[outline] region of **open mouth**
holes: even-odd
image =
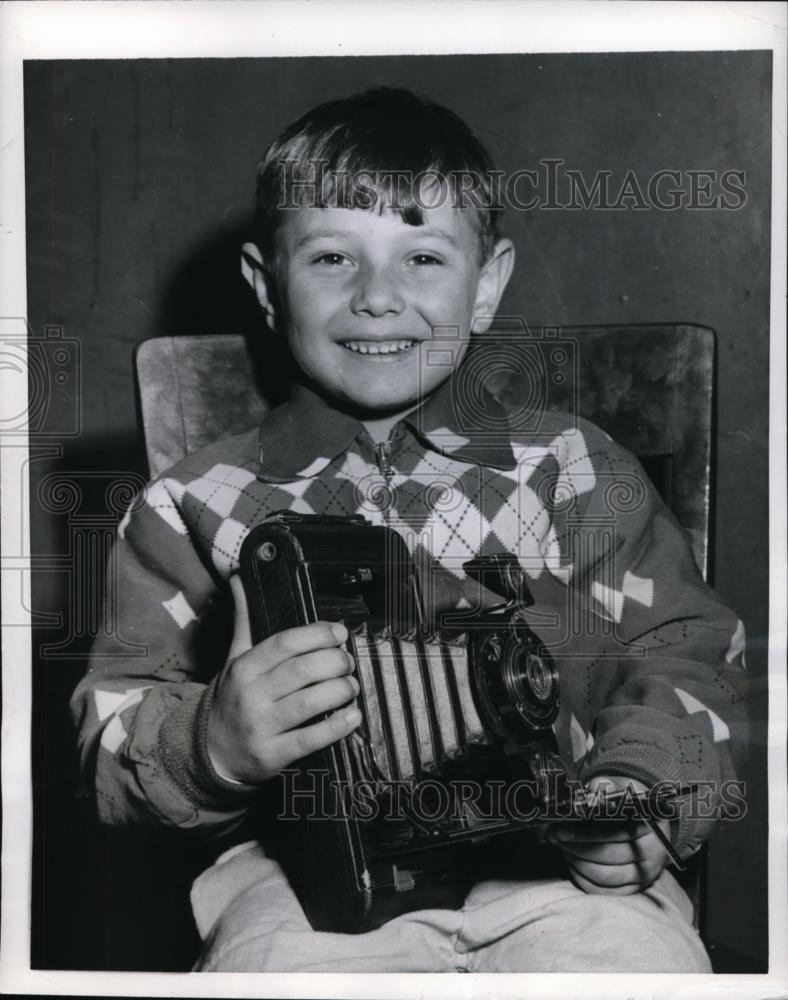
[[[350,341],[342,342],[343,347],[355,353],[370,355],[392,355],[404,353],[412,349],[417,342],[412,339],[404,339],[400,340],[380,341]]]

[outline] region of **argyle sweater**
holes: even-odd
[[[228,577],[237,570],[240,545],[250,529],[278,510],[337,515],[361,514],[374,524],[388,524],[404,536],[423,578],[448,581],[454,607],[475,601],[462,563],[481,554],[514,552],[523,568],[535,604],[529,609],[532,626],[551,651],[560,673],[561,709],[554,728],[567,772],[583,781],[602,774],[624,775],[652,785],[657,781],[712,782],[718,800],[720,783],[735,778],[734,762],[744,742],[744,627],[701,580],[684,533],[656,494],[634,458],[594,425],[559,414],[543,413],[537,429],[514,433],[494,399],[485,399],[485,428],[458,428],[448,383],[396,426],[387,444],[376,448],[362,425],[301,386],[254,431],[216,443],[188,457],[147,486],[121,521],[108,575],[116,627],[95,641],[89,668],[72,697],[83,774],[102,820],[110,824],[175,826],[217,836],[241,821],[257,789],[227,781],[212,768],[205,743],[214,679],[224,660],[205,663],[209,641],[230,613]],[[673,845],[682,857],[696,850],[715,822],[685,812],[672,827]]]

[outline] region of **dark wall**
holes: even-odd
[[[510,211],[507,228],[518,247],[518,267],[501,309],[534,325],[688,321],[712,326],[719,336],[715,559],[715,585],[746,623],[755,693],[748,818],[715,834],[710,854],[709,939],[758,964],[766,952],[765,753],[768,550],[767,468],[771,60],[767,52],[147,61],[27,63],[25,78],[29,322],[37,338],[52,324],[77,343],[79,358],[33,441],[31,507],[34,551],[46,566],[34,577],[36,830],[34,961],[43,966],[126,965],[174,961],[175,946],[161,939],[140,950],[135,924],[152,904],[160,916],[182,917],[183,904],[140,882],[134,864],[150,865],[145,847],[112,841],[92,827],[78,800],[65,702],[83,666],[91,622],[75,613],[91,601],[92,574],[67,570],[109,536],[119,505],[105,490],[122,474],[144,475],[132,374],[132,350],[144,338],[164,334],[261,331],[255,305],[238,272],[238,252],[251,201],[256,163],[272,134],[317,102],[377,84],[406,86],[455,108],[489,145],[499,168],[508,173],[554,159],[582,172],[588,184],[596,171],[611,171],[611,201],[631,169],[643,188],[658,170],[682,171],[681,187],[689,194],[689,170],[717,171],[714,194],[724,171],[743,171],[745,196],[738,210],[688,208],[666,211],[625,200],[623,209]],[[82,492],[57,501],[57,486],[69,478]],[[78,434],[64,434],[78,415]]]

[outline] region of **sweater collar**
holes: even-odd
[[[259,431],[259,480],[272,483],[314,478],[357,439],[363,438],[372,446],[366,430],[359,420],[332,407],[326,400],[306,386],[296,383],[287,402],[274,410],[264,419]],[[511,471],[516,465],[510,442],[509,427],[503,407],[483,385],[470,397],[461,370],[440,386],[418,407],[399,422],[392,433],[391,440],[397,440],[404,424],[424,445],[434,451],[469,463]],[[461,412],[470,400],[474,412],[482,415],[465,428]]]

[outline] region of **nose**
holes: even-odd
[[[396,277],[392,276],[387,268],[368,265],[358,271],[349,308],[355,313],[378,317],[390,314],[398,314],[402,311],[404,304]]]

